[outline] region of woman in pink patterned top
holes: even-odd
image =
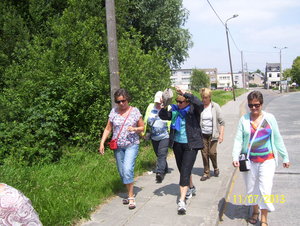
[[[137,156],[139,147],[139,137],[138,133],[144,132],[144,123],[139,110],[137,108],[129,106],[128,104],[130,101],[130,97],[128,93],[125,89],[118,89],[114,95],[115,101],[119,106],[111,110],[107,124],[105,129],[103,133],[100,145],[99,150],[102,155],[104,154],[104,144],[113,129],[113,139],[117,139],[118,136],[117,145],[118,149],[114,150],[114,154],[116,159],[118,171],[122,181],[126,185],[128,192],[128,197],[123,200],[123,204],[129,204],[129,209],[132,209],[136,208],[135,200],[133,192],[134,174],[135,160]],[[123,127],[124,120],[125,122]],[[119,131],[120,133],[118,138]]]
[[[19,225],[22,226],[24,225],[29,226],[43,226],[39,219],[39,217],[37,213],[34,209],[31,202],[23,193],[16,189],[12,187],[5,184],[0,184],[0,225],[11,226]]]

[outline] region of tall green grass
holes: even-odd
[[[21,167],[7,163],[0,168],[0,173],[1,181],[20,190],[32,201],[33,205],[40,217],[41,222],[45,225],[71,225],[81,218],[89,218],[89,214],[100,204],[106,199],[112,196],[117,192],[124,191],[125,187],[121,181],[118,173],[113,153],[113,151],[107,149],[103,157],[98,152],[87,150],[83,148],[73,148],[71,153],[70,149],[65,150],[62,158],[59,162],[49,165],[26,167]],[[139,154],[136,161],[135,174],[140,175],[149,169],[153,169],[156,163],[156,158],[149,142],[147,146],[141,145],[139,150]]]
[[[212,98],[211,96],[212,101],[213,101],[219,104],[220,106],[220,107],[224,105],[228,102],[232,100],[233,100],[233,92],[231,91],[216,90],[212,90]],[[243,89],[235,89],[235,97],[237,97],[243,94]],[[193,94],[199,98],[201,101],[201,97],[199,93],[193,91]]]
[[[7,161],[4,165],[0,166],[0,182],[5,183],[18,189],[24,193],[32,202],[34,207],[38,213],[44,226],[63,225],[73,225],[80,219],[85,218],[89,218],[89,214],[100,204],[108,198],[114,195],[118,192],[122,192],[126,191],[125,187],[119,177],[113,153],[114,152],[108,149],[102,157],[97,150],[100,144],[91,144],[84,147],[62,147],[63,152],[63,156],[60,161],[49,165],[38,165],[30,167],[19,166]],[[141,142],[139,152],[136,162],[135,175],[142,175],[145,171],[154,169],[156,164],[156,158],[150,142]],[[232,91],[226,91],[214,90],[212,100],[216,102],[221,106],[233,99]],[[236,89],[236,97],[243,93],[243,89]],[[200,97],[199,93],[192,92],[197,96]]]

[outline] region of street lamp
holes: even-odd
[[[232,17],[227,19],[225,23],[226,32],[227,42],[228,47],[229,59],[230,64],[231,76],[233,91],[233,97],[234,101],[236,100],[235,97],[234,80],[233,77],[232,64],[231,59],[230,48],[229,43],[228,32],[227,21],[231,19],[235,18],[239,15],[238,14],[234,14]]]
[[[288,47],[281,48],[274,46],[274,48],[280,49],[280,84],[279,85],[280,89],[280,93],[282,93],[282,83],[281,85],[282,77],[282,67],[281,52],[282,49],[287,49]]]

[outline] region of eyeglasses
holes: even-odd
[[[176,100],[176,102],[181,104],[186,101],[182,101]]]
[[[258,108],[262,105],[260,104],[248,104],[248,107],[251,108],[256,107],[254,108]]]
[[[127,101],[126,99],[124,100],[116,101],[117,104],[124,103]]]

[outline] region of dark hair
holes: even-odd
[[[121,96],[125,97],[129,104],[130,100],[130,96],[127,90],[123,89],[118,89],[114,94],[115,103],[117,103],[117,99],[120,95]]]
[[[259,104],[263,104],[264,103],[263,98],[263,94],[259,91],[253,91],[247,96],[248,102],[249,102],[255,99],[256,99],[261,103]]]

